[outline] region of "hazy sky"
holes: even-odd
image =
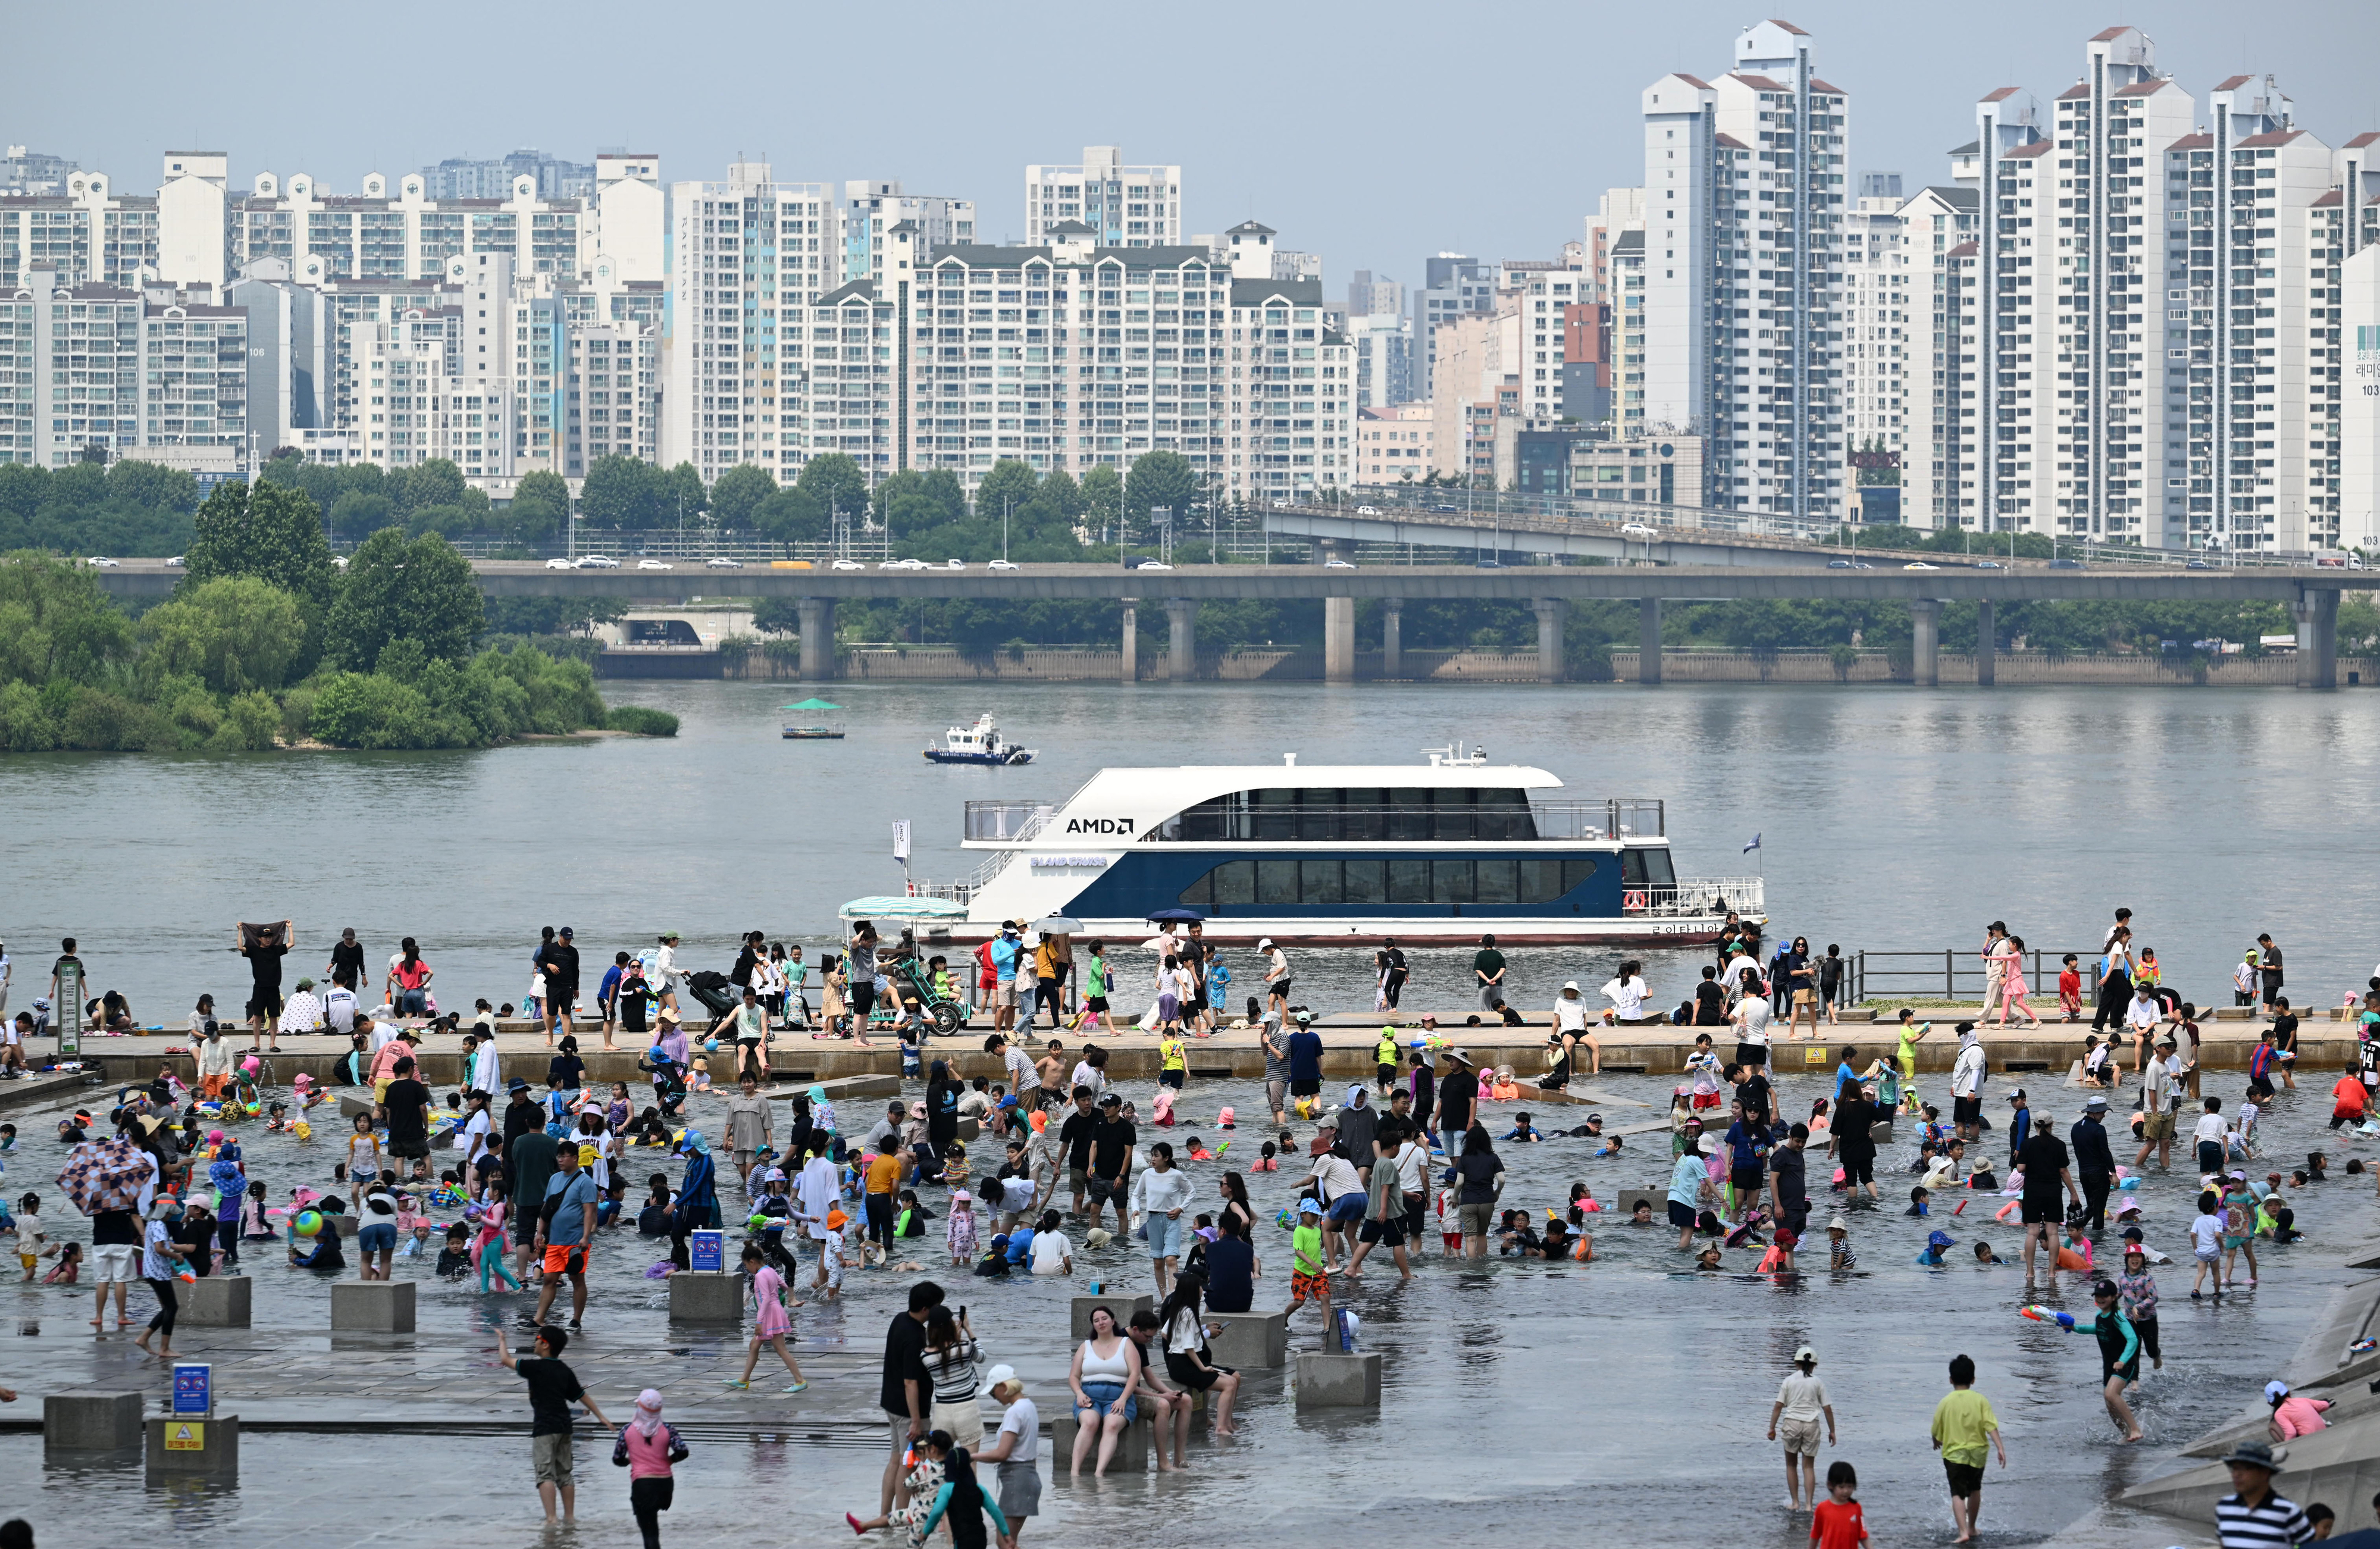
[[[1609,186],[1641,179],[1640,92],[1659,73],[1723,74],[1740,29],[1773,13],[1814,33],[1819,73],[1852,96],[1850,170],[1899,170],[1913,184],[1948,179],[1946,151],[1972,138],[1973,100],[2006,83],[2049,100],[2079,77],[2083,39],[2108,23],[2142,25],[2156,42],[2158,63],[2198,98],[2228,74],[2273,72],[2299,105],[2299,123],[2331,144],[2380,123],[2380,88],[2368,67],[2380,30],[2368,3],[1958,6],[1790,2],[1779,12],[1710,4],[1411,5],[913,6],[496,4],[420,0],[389,10],[254,0],[225,14],[140,9],[98,28],[79,6],[13,6],[0,138],[111,172],[124,191],[149,191],[165,148],[227,150],[237,189],[261,170],[311,172],[328,192],[357,192],[362,175],[533,146],[585,162],[600,145],[658,152],[670,180],[719,177],[736,152],[767,156],[783,180],[898,177],[909,191],[974,198],[986,239],[1022,235],[1022,166],[1075,160],[1086,143],[1122,144],[1128,160],[1184,165],[1187,232],[1214,232],[1252,215],[1279,229],[1282,246],[1321,251],[1332,291],[1359,267],[1414,281],[1427,254],[1450,249],[1488,258],[1551,256]]]

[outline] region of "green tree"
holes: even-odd
[[[1080,517],[1085,509],[1085,501],[1080,487],[1070,474],[1062,469],[1054,471],[1042,482],[1035,494],[1069,523]]]
[[[855,518],[868,508],[868,485],[866,474],[853,458],[844,454],[831,453],[810,458],[802,468],[795,486],[814,499],[824,521],[831,521],[832,514],[835,510]]]
[[[1124,490],[1123,481],[1111,465],[1100,464],[1087,470],[1079,482],[1082,509],[1078,514],[1086,525],[1095,531],[1117,523],[1122,517]]]
[[[426,658],[462,661],[482,631],[482,599],[469,563],[441,537],[431,534],[410,540],[393,527],[374,534],[355,552],[325,625],[327,650],[351,670],[370,670],[391,640],[408,640],[419,642]]]
[[[761,502],[751,517],[754,528],[773,543],[816,542],[826,535],[828,522],[826,508],[812,492],[793,485],[780,488]]]
[[[228,481],[217,486],[198,511],[181,588],[191,588],[223,576],[253,576],[296,596],[314,617],[331,604],[335,573],[318,507],[303,492],[261,480],[252,484]]]
[[[450,539],[480,531],[483,525],[481,512],[461,505],[417,506],[408,516],[405,530],[413,534],[435,533]]]
[[[936,469],[924,473],[919,492],[940,508],[941,519],[945,522],[965,521],[969,514],[969,506],[964,487],[953,471],[947,469]]]
[[[329,531],[332,537],[344,532],[353,541],[390,524],[394,517],[394,504],[385,494],[348,488],[339,493],[329,509]]]
[[[38,690],[47,684],[91,683],[130,656],[133,643],[131,625],[105,594],[91,570],[40,554],[21,552],[0,558],[0,682],[21,683]]]
[[[741,464],[722,473],[710,491],[709,500],[714,526],[722,530],[749,531],[756,526],[756,514],[763,503],[779,488],[771,473],[754,465]]]
[[[589,468],[582,485],[579,506],[584,521],[592,526],[613,530],[648,528],[655,525],[654,517],[661,471],[649,463],[630,457],[615,455],[600,458]]]
[[[141,666],[152,674],[194,674],[218,695],[275,689],[283,686],[289,669],[304,653],[308,625],[296,598],[255,577],[224,577],[210,580],[151,610],[140,622],[140,634],[148,646]]]
[[[694,465],[689,462],[682,462],[662,475],[655,502],[654,525],[674,525],[681,521],[697,522],[708,506],[709,493]]]
[[[388,481],[397,509],[407,516],[419,507],[466,506],[466,491],[469,488],[458,466],[447,458],[431,459],[407,470],[389,474]]]
[[[568,483],[558,474],[541,469],[522,476],[498,526],[506,535],[525,544],[552,543],[562,540],[570,506]]]
[[[1014,458],[1003,458],[995,462],[978,483],[974,508],[980,519],[998,520],[1005,507],[1024,506],[1036,495],[1039,482],[1033,470]]]
[[[1123,508],[1135,527],[1147,530],[1152,506],[1170,506],[1178,531],[1186,531],[1191,521],[1189,507],[1197,496],[1198,479],[1186,458],[1172,451],[1154,451],[1144,454],[1134,463],[1124,484]]]

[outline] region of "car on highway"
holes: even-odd
[[[2216,567],[2202,558],[2194,558],[2188,561],[2185,567],[2192,569],[2211,569]]]
[[[1325,560],[1325,568],[1337,568],[1351,569],[1358,567],[1352,562],[1340,557],[1331,557]]]
[[[879,568],[883,569],[906,571],[926,569],[929,567],[925,561],[915,558],[899,558],[880,563]]]
[[[1289,509],[1294,507],[1295,502],[1292,499],[1284,497],[1276,497],[1271,502],[1271,507],[1278,509]]]
[[[1461,508],[1452,503],[1439,503],[1432,505],[1429,508],[1431,512],[1443,514],[1459,512]]]
[[[832,562],[832,569],[838,571],[863,571],[866,567],[865,564],[844,558],[839,558]]]
[[[641,571],[666,571],[674,568],[671,563],[650,558],[638,559],[635,567]]]
[[[576,567],[598,569],[615,568],[620,567],[619,561],[607,555],[591,555],[579,557],[576,562]]]
[[[1621,527],[1621,531],[1623,537],[1642,541],[1652,541],[1659,536],[1658,530],[1649,525],[1639,522],[1630,522]]]
[[[1828,568],[1852,569],[1872,569],[1873,566],[1865,562],[1849,559],[1835,559],[1828,562]]]
[[[997,559],[989,562],[987,568],[997,571],[1014,571],[1020,568],[1017,565],[1005,559]]]
[[[2069,558],[2054,558],[2048,562],[2048,567],[2063,569],[2085,569],[2083,562]]]
[[[1941,567],[1924,562],[1911,562],[1903,565],[1901,568],[1906,571],[1934,571],[1940,570]]]
[[[1981,569],[1990,569],[2000,570],[2008,567],[1999,562],[1991,560],[1978,561],[1975,567]]]
[[[177,555],[165,559],[164,563],[168,567],[180,568],[186,567],[186,560],[184,555]]]
[[[966,568],[965,562],[953,558],[945,562],[944,568],[950,570],[963,570]]]
[[[569,570],[577,567],[573,560],[564,557],[555,557],[545,562],[545,567],[550,570]]]
[[[743,568],[743,562],[733,557],[715,555],[705,561],[706,567],[723,568]]]
[[[1151,560],[1142,562],[1136,568],[1146,571],[1171,571],[1174,568],[1172,565],[1158,561]]]
[[[93,567],[100,567],[108,568],[118,567],[118,561],[111,557],[91,556],[84,563]]]
[[[1383,514],[1379,507],[1369,505],[1361,505],[1355,509],[1358,516],[1376,517]]]

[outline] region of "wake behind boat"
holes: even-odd
[[[954,726],[947,729],[945,746],[940,749],[929,747],[922,751],[928,761],[941,763],[999,765],[1021,765],[1030,762],[1038,750],[1002,741],[994,716],[987,712],[971,727]]]
[[[1005,920],[1072,915],[1093,935],[1132,938],[1158,910],[1204,918],[1209,942],[1322,945],[1390,934],[1407,945],[1466,944],[1491,931],[1506,945],[1585,942],[1684,944],[1715,940],[1731,909],[1755,921],[1765,919],[1762,878],[1680,878],[1675,872],[1660,799],[1558,799],[1562,782],[1540,768],[1488,765],[1483,754],[1445,748],[1422,766],[1278,766],[1105,769],[1062,803],[989,799],[965,803],[964,846],[996,852],[977,875],[953,884],[913,883],[911,894],[965,907],[947,926],[953,939],[984,940]]]

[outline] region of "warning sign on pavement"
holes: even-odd
[[[166,1450],[201,1451],[205,1449],[204,1434],[205,1421],[170,1421],[165,1430],[164,1446]]]

